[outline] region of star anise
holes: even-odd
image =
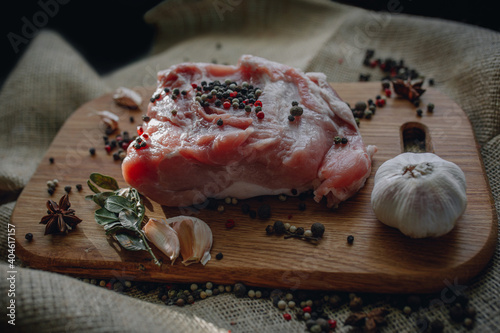
[[[75,211],[72,209],[70,209],[71,204],[70,203],[68,195],[67,194],[60,198],[59,205],[54,201],[49,199],[46,204],[48,210],[47,213],[49,214],[41,218],[40,224],[46,224],[45,235],[49,234],[66,233],[74,228],[77,224],[83,221],[75,215]]]
[[[412,84],[411,80],[405,81],[401,79],[392,80],[393,88],[396,94],[407,99],[412,102],[420,98],[420,97],[426,90],[422,88],[423,81],[419,81]]]
[[[363,328],[363,331],[367,333],[373,333],[377,332],[379,327],[387,323],[385,317],[389,314],[389,310],[385,308],[376,308],[371,311],[367,313],[363,312],[359,312],[353,313],[345,320],[344,324],[347,325]]]

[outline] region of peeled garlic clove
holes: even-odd
[[[157,248],[170,258],[172,266],[176,259],[179,255],[180,249],[180,244],[178,236],[176,231],[166,222],[151,218],[148,222],[143,228],[143,230],[148,240],[154,244]]]
[[[200,262],[204,265],[211,259],[210,250],[212,246],[213,238],[210,227],[202,220],[194,217],[186,216],[177,216],[166,220],[171,223],[173,228],[178,233],[180,244],[180,251],[183,259],[182,263],[188,265],[194,263]]]
[[[432,153],[403,153],[383,163],[376,172],[371,199],[371,204],[377,218],[386,225],[397,228],[404,234],[413,238],[434,237],[442,236],[452,230],[458,219],[464,212],[467,204],[465,175],[461,169],[454,163],[447,161]]]
[[[129,108],[133,109],[137,109],[140,105],[142,103],[142,99],[140,95],[136,92],[128,88],[123,87],[119,87],[115,92],[113,96],[113,98],[116,104]]]
[[[107,132],[111,133],[118,129],[118,125],[119,117],[115,114],[109,111],[104,110],[106,111],[101,111],[97,112],[97,115],[99,115],[101,119],[102,124]]]

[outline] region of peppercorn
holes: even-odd
[[[344,137],[341,139],[341,143],[343,144],[347,144],[348,140],[348,139]]]
[[[367,104],[363,101],[359,101],[357,102],[356,103],[354,109],[357,110],[361,111],[365,111],[367,107]]]
[[[274,234],[274,227],[271,225],[267,225],[266,229],[265,229],[267,234],[270,235]]]
[[[439,333],[443,332],[444,328],[444,325],[442,321],[438,319],[435,319],[435,320],[431,322],[430,327],[431,329],[431,333]]]
[[[47,190],[50,195],[54,194],[55,190],[55,189],[51,187],[47,189]]]
[[[371,119],[373,114],[374,113],[370,110],[366,110],[365,112],[364,110],[364,118],[367,119]]]
[[[218,254],[217,252],[216,259],[219,260],[223,259],[223,255],[220,251]]]
[[[435,82],[433,78],[429,78],[428,83],[431,87],[432,86],[436,83]]]
[[[257,213],[258,217],[261,219],[267,219],[271,217],[271,207],[269,206],[270,205],[264,204],[260,206],[259,207]]]
[[[247,295],[247,290],[245,285],[241,283],[236,283],[233,290],[235,295],[237,298],[241,298]]]
[[[90,149],[89,147],[89,152],[91,156],[95,156],[96,152],[96,149],[92,147]]]
[[[304,202],[300,202],[298,206],[298,208],[300,211],[304,211],[306,208],[306,204]]]
[[[433,103],[429,103],[427,106],[427,112],[433,113],[432,112],[434,111],[435,105]]]
[[[385,89],[383,90],[390,88],[390,81],[388,80],[382,80],[381,85],[382,83],[382,89]]]
[[[304,236],[308,237],[312,237],[313,235],[311,230],[305,230],[304,235]]]
[[[184,299],[182,298],[178,298],[175,304],[180,307],[183,307],[185,304],[186,303]]]
[[[300,116],[302,116],[303,112],[303,108],[299,106],[293,106],[290,110],[290,114],[295,117]]]
[[[277,235],[281,235],[285,233],[286,231],[286,229],[284,223],[281,221],[277,220],[276,222],[275,220],[273,227],[274,231]]]
[[[218,127],[219,126],[222,126],[223,125],[223,121],[220,117],[217,122]]]
[[[347,243],[349,244],[353,244],[354,240],[354,236],[350,235],[347,237]]]
[[[299,235],[303,235],[305,232],[304,228],[303,227],[300,227],[296,228],[295,234]]]
[[[55,160],[54,157],[50,157],[49,159],[49,163],[52,164],[53,164]]]
[[[356,296],[350,300],[349,304],[349,308],[354,311],[358,311],[362,308],[363,302],[361,298]]]
[[[249,217],[253,219],[255,219],[257,216],[257,212],[254,210],[250,210],[249,213]]]
[[[243,203],[241,206],[241,212],[244,214],[248,214],[250,210],[250,206],[246,203]]]
[[[313,236],[318,238],[323,236],[325,229],[324,225],[322,223],[316,222],[317,223],[313,223],[313,224],[311,227],[311,231]]]
[[[67,185],[69,186],[65,186],[64,188],[65,192],[70,193],[71,191],[71,186]]]
[[[461,305],[457,304],[453,306],[452,306],[450,310],[450,317],[453,321],[457,322],[461,322],[464,320],[465,314],[463,309]]]
[[[25,235],[25,239],[29,241],[32,241],[33,237],[33,234],[32,233],[28,233]]]
[[[77,183],[76,188],[79,192],[82,191],[83,187],[82,184],[78,184]]]

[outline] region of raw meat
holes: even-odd
[[[313,188],[316,202],[326,197],[328,206],[332,207],[356,193],[364,184],[371,171],[371,157],[376,150],[374,146],[365,147],[351,110],[338,96],[321,73],[304,73],[288,66],[245,54],[236,66],[185,62],[158,73],[158,86],[153,96],[138,140],[130,145],[122,165],[123,176],[131,186],[158,203],[168,206],[186,206],[202,204],[208,198],[234,197],[241,199],[262,195],[284,194],[293,195]],[[302,115],[289,119],[293,100],[303,111]]]

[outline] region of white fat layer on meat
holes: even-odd
[[[251,183],[241,181],[233,183],[222,191],[217,194],[216,197],[218,199],[229,197],[236,197],[240,199],[244,199],[262,195],[264,193],[267,195],[280,195],[278,194],[292,195],[291,191],[292,190],[288,188],[272,189]]]

